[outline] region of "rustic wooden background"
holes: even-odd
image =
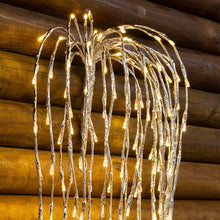
[[[179,51],[187,70],[191,87],[189,91],[189,117],[187,130],[183,138],[183,156],[175,199],[174,220],[220,220],[220,72],[220,0],[190,0],[186,1],[180,0],[135,0],[119,1],[111,0],[107,1],[91,0],[1,0],[0,7],[0,165],[0,219],[37,219],[38,213],[38,189],[34,155],[33,126],[32,118],[33,104],[33,87],[31,83],[35,58],[39,45],[37,38],[43,34],[48,28],[58,25],[65,26],[70,13],[74,12],[81,23],[84,10],[88,8],[93,11],[96,27],[100,29],[121,24],[143,24],[159,30],[165,33],[176,42]],[[41,63],[39,82],[43,88],[39,91],[39,104],[43,105],[39,109],[39,137],[40,158],[42,165],[44,178],[43,182],[44,206],[44,213],[45,219],[49,219],[49,198],[51,179],[49,175],[50,160],[48,128],[45,124],[45,99],[46,89],[44,89],[48,60],[55,41],[60,33],[56,33],[46,45],[42,55],[44,59]],[[100,207],[100,196],[104,178],[100,173],[105,173],[101,164],[103,160],[103,140],[102,136],[103,126],[101,114],[102,109],[100,91],[103,87],[97,81],[96,86],[93,118],[99,141],[95,149],[95,154],[93,184],[93,206],[92,219],[97,219],[97,211]],[[116,78],[118,97],[115,106],[110,143],[115,173],[119,172],[120,162],[120,150],[124,107],[123,102],[123,79],[119,70]],[[71,94],[74,111],[74,124],[75,134],[73,139],[76,165],[80,150],[80,138],[81,112],[83,84],[83,69],[78,62],[72,66],[73,77],[71,82],[72,86]],[[63,110],[64,72],[63,53],[60,49],[58,53],[54,80],[52,82],[52,98],[54,119],[54,132],[57,137]],[[143,219],[150,219],[149,184],[150,162],[144,158],[143,189],[142,215]],[[58,172],[55,176],[55,219],[61,219],[62,202]],[[116,219],[117,204],[120,191],[120,178],[114,177],[114,219]],[[146,143],[144,155],[147,159],[152,141],[151,130]],[[129,166],[132,170],[129,174],[129,184],[132,180],[132,174],[135,161],[132,154],[129,160]],[[76,168],[78,182],[82,179],[82,173]],[[135,128],[135,118],[131,119],[131,130]],[[129,219],[135,219],[135,208],[131,213]],[[184,95],[180,91],[180,101],[184,101]],[[141,38],[144,36],[135,36],[148,43],[152,43]],[[68,164],[64,164],[64,169],[68,169]],[[82,190],[78,189],[81,196]],[[133,141],[134,136],[130,135]]]

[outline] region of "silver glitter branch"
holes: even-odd
[[[93,27],[93,17],[89,10],[84,16],[84,29],[81,33],[75,14],[71,14],[67,28],[57,27],[51,29],[39,38],[41,45],[37,56],[32,83],[35,89],[34,108],[33,118],[34,124],[35,151],[39,188],[39,220],[43,220],[42,191],[42,184],[43,178],[38,153],[38,140],[37,101],[37,80],[40,56],[46,40],[56,30],[62,31],[63,35],[58,38],[49,62],[47,88],[47,98],[46,105],[47,109],[46,122],[50,131],[51,153],[51,161],[50,174],[52,178],[50,212],[50,220],[53,218],[54,177],[55,167],[55,144],[59,145],[60,149],[59,156],[59,169],[63,200],[63,219],[67,219],[67,210],[72,183],[74,187],[74,205],[71,217],[81,220],[85,219],[85,212],[88,200],[88,220],[91,220],[92,200],[92,174],[95,143],[98,142],[91,115],[97,64],[101,63],[103,90],[102,102],[103,108],[102,114],[104,122],[104,158],[103,165],[105,169],[104,185],[102,194],[99,219],[105,218],[105,205],[107,194],[111,195],[108,215],[108,219],[112,220],[113,175],[113,163],[111,157],[111,147],[109,141],[114,103],[117,98],[115,74],[112,62],[116,62],[122,65],[124,74],[125,115],[123,124],[124,134],[121,152],[121,167],[120,171],[121,189],[118,211],[118,220],[126,219],[130,213],[132,201],[137,199],[137,219],[141,219],[142,173],[143,153],[149,124],[153,132],[153,143],[148,159],[152,161],[151,176],[151,206],[152,220],[171,220],[173,215],[174,197],[181,158],[182,132],[186,132],[186,126],[188,106],[188,90],[189,84],[185,68],[173,41],[164,34],[151,28],[140,25],[125,25],[108,29],[100,34]],[[85,67],[85,78],[84,99],[81,135],[82,139],[81,152],[78,165],[83,174],[83,183],[77,183],[77,178],[75,174],[75,165],[73,159],[73,147],[72,137],[74,133],[72,121],[73,114],[70,89],[71,65],[75,57],[80,57]],[[65,107],[58,140],[54,143],[53,127],[50,94],[50,82],[53,78],[54,64],[57,50],[61,41],[66,41],[65,62],[65,87],[64,91]],[[138,30],[157,42],[162,49],[162,53],[131,38],[126,37],[125,32]],[[134,143],[130,146],[129,127],[132,108],[130,79],[134,78],[135,88],[135,101],[134,108],[137,112],[136,119],[136,133]],[[179,87],[180,78],[174,62],[166,48],[171,47],[181,67],[180,71],[185,84],[185,106],[180,106],[185,110],[180,118]],[[65,131],[68,138],[69,174],[68,186],[65,186],[62,153],[62,149]],[[128,159],[130,150],[136,151],[136,162],[132,185],[130,191],[128,187]],[[78,185],[83,187],[83,199],[80,214],[78,202]],[[91,144],[91,163],[87,165],[86,154],[89,136]],[[107,90],[106,74],[110,75],[111,91]],[[137,75],[143,74],[144,84],[140,85]],[[70,32],[73,20],[76,31],[75,36]],[[110,105],[107,107],[107,96],[110,97]],[[155,203],[158,194],[158,204]]]

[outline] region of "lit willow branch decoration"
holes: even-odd
[[[93,29],[93,19],[90,10],[84,17],[84,32],[82,37],[75,15],[71,13],[67,29],[60,27],[52,28],[39,39],[42,42],[37,56],[33,81],[35,88],[34,111],[34,129],[36,162],[39,185],[40,200],[39,205],[39,220],[43,219],[42,198],[42,176],[40,163],[38,155],[37,94],[37,78],[39,67],[39,60],[45,41],[56,30],[63,31],[63,36],[58,38],[49,62],[47,89],[47,113],[46,122],[49,126],[51,145],[51,164],[50,173],[52,177],[50,212],[50,219],[53,219],[54,174],[55,164],[55,156],[50,97],[50,82],[53,77],[54,62],[57,49],[61,41],[66,40],[65,69],[65,90],[64,94],[65,102],[64,113],[59,136],[57,143],[60,147],[60,177],[63,195],[63,219],[67,219],[67,208],[71,187],[73,183],[75,192],[72,216],[81,220],[85,218],[85,210],[87,197],[86,192],[88,188],[88,219],[91,219],[92,168],[95,142],[98,142],[91,117],[93,94],[96,72],[96,63],[101,62],[103,89],[102,103],[103,107],[103,117],[105,125],[104,136],[104,160],[103,165],[106,170],[103,191],[101,198],[100,219],[105,217],[105,210],[106,194],[110,193],[110,202],[108,219],[112,219],[113,175],[113,165],[110,152],[109,139],[114,101],[117,97],[114,71],[112,62],[118,62],[123,66],[124,74],[125,118],[123,126],[124,131],[123,144],[121,151],[121,189],[118,216],[119,220],[128,216],[133,199],[137,197],[137,219],[141,219],[142,166],[143,158],[143,151],[149,122],[153,130],[153,144],[148,159],[152,161],[151,180],[151,205],[152,219],[172,219],[174,199],[181,156],[182,132],[186,131],[186,126],[188,103],[188,91],[189,83],[187,79],[186,71],[173,41],[169,39],[166,35],[148,27],[137,25],[124,25],[117,28],[111,28],[101,33]],[[70,70],[71,64],[76,56],[80,57],[84,64],[86,72],[85,81],[83,114],[81,156],[79,160],[79,167],[83,173],[83,200],[80,215],[78,201],[79,197],[74,167],[72,137],[74,133],[72,123],[73,114],[71,105],[70,82],[71,75]],[[135,90],[136,98],[134,107],[137,112],[137,123],[136,136],[133,145],[133,149],[136,153],[136,167],[130,192],[128,192],[128,171],[127,162],[130,148],[129,135],[129,123],[132,109],[129,76],[135,80]],[[163,41],[172,47],[178,60],[185,83],[185,109],[180,122],[179,114],[179,85],[180,79],[174,62],[167,51]],[[138,30],[155,40],[162,48],[164,53],[159,52],[130,38],[124,36],[127,30]],[[64,135],[64,130],[68,135],[69,177],[67,189],[64,180],[64,171],[62,167],[62,147]],[[107,97],[106,76],[107,72],[111,76],[111,98],[109,110],[107,113]],[[86,174],[87,164],[85,157],[89,135],[91,139],[91,161],[88,165],[88,178]],[[136,76],[137,72],[141,72],[144,79],[144,88],[141,87]],[[156,176],[158,180],[158,188],[159,196],[158,209],[156,205]],[[74,20],[77,36],[71,35],[71,24]],[[143,88],[146,93],[146,100],[142,99]],[[142,107],[146,111],[142,122]],[[167,150],[167,158],[164,157]],[[172,93],[170,87],[172,86]]]

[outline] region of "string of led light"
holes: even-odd
[[[139,25],[125,25],[115,28],[110,28],[100,34],[93,27],[93,18],[90,10],[84,16],[84,31],[80,31],[75,15],[71,13],[67,29],[60,27],[53,28],[39,38],[41,45],[36,59],[34,75],[32,82],[35,88],[34,109],[34,129],[36,164],[38,177],[40,202],[39,203],[39,219],[43,220],[42,195],[42,175],[38,152],[38,146],[37,97],[37,77],[39,69],[39,61],[44,44],[47,39],[54,31],[59,30],[63,32],[63,36],[58,38],[49,62],[47,89],[47,111],[46,122],[50,130],[51,152],[51,163],[50,174],[52,178],[50,212],[50,219],[53,219],[54,174],[55,168],[55,156],[50,95],[50,82],[53,77],[53,72],[56,53],[61,41],[66,41],[65,65],[65,87],[64,94],[65,104],[63,118],[57,143],[60,147],[59,170],[63,196],[63,219],[67,219],[67,209],[71,186],[73,183],[75,192],[72,216],[80,220],[84,219],[87,198],[86,193],[88,187],[88,219],[91,219],[92,173],[95,143],[98,142],[91,115],[92,109],[94,86],[96,79],[96,65],[101,61],[101,66],[103,86],[103,94],[102,98],[103,110],[102,114],[105,126],[104,133],[104,159],[105,175],[103,191],[101,198],[100,219],[105,217],[105,207],[106,193],[110,193],[110,202],[108,218],[112,220],[113,174],[113,164],[110,151],[109,138],[114,102],[117,97],[115,75],[112,63],[117,62],[122,65],[124,73],[125,119],[123,124],[124,134],[121,155],[121,169],[120,173],[121,183],[121,190],[118,211],[118,219],[126,218],[129,214],[133,199],[137,197],[137,219],[141,219],[142,167],[144,146],[149,122],[153,131],[153,144],[148,159],[152,161],[151,178],[151,205],[152,219],[172,220],[174,198],[181,157],[182,132],[186,131],[186,125],[188,105],[188,90],[189,84],[186,71],[173,41],[169,39],[166,35],[151,28]],[[74,165],[72,136],[74,132],[72,122],[73,115],[70,90],[71,64],[76,56],[81,58],[85,66],[85,77],[84,100],[81,137],[82,135],[81,155],[79,159],[79,167],[83,174],[83,200],[80,215],[78,201],[79,197]],[[130,147],[129,130],[129,123],[132,109],[131,100],[130,78],[134,79],[136,96],[134,108],[137,112],[137,126],[135,139],[132,148],[136,153],[136,166],[130,193],[128,189],[128,160]],[[185,105],[181,120],[179,114],[179,85],[180,79],[173,60],[167,51],[166,45],[172,48],[181,67],[181,71],[185,85]],[[124,36],[127,30],[137,30],[142,32],[153,39],[161,46],[163,53],[158,51],[131,38]],[[68,186],[65,185],[62,163],[62,148],[65,131],[68,135],[69,175]],[[91,144],[91,158],[89,165],[85,159],[89,135]],[[159,205],[156,209],[156,177],[158,178]],[[110,73],[111,85],[111,91],[107,90],[106,74]],[[144,86],[141,86],[136,75],[141,72],[144,78]],[[73,20],[77,35],[71,34],[71,26]],[[110,107],[107,106],[107,92],[110,92]],[[88,167],[88,185],[86,180]],[[164,156],[167,150],[167,157]]]

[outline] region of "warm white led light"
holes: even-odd
[[[51,188],[50,219],[52,220],[53,212],[54,187],[58,180],[54,181],[55,172],[60,174],[60,181],[64,204],[63,217],[68,216],[67,202],[74,191],[74,204],[72,212],[72,217],[80,220],[91,219],[91,204],[93,179],[94,175],[103,175],[104,180],[99,217],[108,219],[112,219],[113,208],[112,203],[114,180],[116,175],[120,176],[120,184],[121,188],[120,201],[118,208],[118,220],[129,216],[133,219],[139,219],[141,215],[141,198],[144,154],[148,132],[151,128],[154,141],[149,153],[148,158],[151,165],[151,178],[150,183],[152,220],[163,219],[172,220],[174,197],[180,163],[182,132],[186,132],[186,125],[188,106],[188,90],[190,86],[183,64],[175,47],[175,43],[160,32],[140,25],[127,25],[109,29],[100,33],[93,29],[93,18],[90,10],[84,14],[84,25],[80,27],[74,14],[70,15],[67,29],[61,28],[62,36],[59,36],[53,50],[48,66],[46,123],[48,127],[50,138],[51,154],[50,169],[47,173],[51,175]],[[34,129],[36,163],[39,182],[39,194],[42,199],[42,178],[41,167],[38,155],[38,127],[38,105],[38,90],[43,91],[42,82],[37,82],[39,66],[39,59],[46,40],[59,26],[51,29],[37,40],[42,42],[36,61],[34,75],[32,81],[35,90],[34,107]],[[54,82],[58,82],[54,69],[57,50],[61,40],[65,40],[65,67],[62,78],[64,86],[62,90],[51,89],[52,84],[50,79],[55,78]],[[82,118],[78,119],[77,113],[73,115],[73,108],[78,100],[75,99],[78,88],[74,76],[80,77],[76,68],[71,68],[71,64],[76,62],[75,57],[81,60],[85,67],[82,96]],[[122,121],[117,117],[112,117],[113,112],[124,114],[123,124],[116,134],[123,134],[117,146],[121,148],[121,161],[118,165],[119,172],[112,173],[115,169],[111,153],[114,143],[109,137],[114,138],[114,132],[110,132]],[[141,31],[161,45],[165,52],[159,52],[135,39],[125,36],[126,30],[130,32],[136,30]],[[52,96],[54,92],[61,91],[60,97],[64,98],[63,116],[60,122],[59,136],[53,131],[60,117],[52,117],[55,110],[51,108],[51,100],[56,100],[57,97]],[[95,109],[94,103],[95,99],[101,99],[103,120],[91,112]],[[181,112],[179,101],[179,89],[180,75],[185,85],[185,104],[181,98]],[[101,156],[94,157],[95,145],[104,146],[104,159],[100,161]],[[80,155],[78,163],[74,162],[76,146],[74,142],[80,143],[78,137],[81,137]],[[55,165],[55,146],[60,149],[58,171]],[[93,174],[93,165],[99,157],[100,172]],[[102,78],[100,91],[94,91],[99,74]],[[109,211],[106,211],[106,193],[110,196]],[[132,201],[135,197],[137,201],[136,211],[131,210]],[[171,47],[176,51],[171,55],[167,53],[166,46]],[[115,73],[122,71],[124,77],[119,80]],[[63,148],[68,151],[68,158],[62,156]],[[181,68],[176,69],[173,60],[177,60]],[[83,196],[82,206],[78,204],[79,196]],[[43,219],[43,212],[40,208],[39,220]],[[129,157],[131,152],[133,157],[134,162],[130,163]],[[158,207],[156,203],[156,193],[158,193]],[[80,124],[77,120],[82,120],[80,128],[76,127]],[[88,207],[88,218],[84,210]],[[75,127],[78,135],[73,136]],[[101,73],[96,69],[101,65]],[[102,136],[99,129],[103,127]],[[39,201],[40,207],[42,207],[42,200]],[[120,87],[116,87],[116,83],[120,83]],[[69,175],[69,181],[64,179]],[[99,144],[96,134],[99,136]],[[53,143],[57,137],[57,143]],[[76,174],[81,176],[76,178]],[[87,156],[88,151],[91,155]]]

